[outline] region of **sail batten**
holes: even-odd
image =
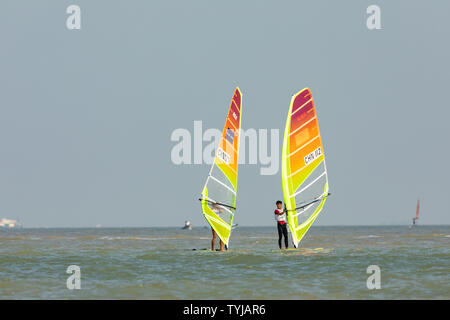
[[[231,101],[220,142],[216,150],[215,158],[211,167],[202,192],[201,204],[204,217],[226,246],[228,246],[229,241],[236,209],[237,183],[238,161],[240,137],[242,102],[242,95],[239,88],[236,88]]]
[[[325,161],[325,157],[313,98],[310,90],[306,87],[292,97],[287,118],[283,141],[282,160],[281,164],[282,170],[282,182],[284,201],[288,212],[287,216],[293,242],[296,248],[321,211],[329,194],[328,177]]]

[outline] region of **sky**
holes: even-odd
[[[243,95],[242,128],[279,130],[279,152],[291,95],[306,87],[311,89],[315,101],[327,163],[331,196],[314,225],[370,225],[411,224],[418,197],[421,201],[420,224],[450,224],[449,190],[450,170],[448,85],[450,81],[450,24],[448,17],[450,1],[261,1],[104,1],[31,1],[5,0],[0,3],[0,149],[0,217],[18,218],[25,227],[57,227],[182,226],[187,219],[195,226],[205,225],[198,200],[210,168],[209,163],[176,165],[170,155],[176,143],[170,139],[174,131],[183,128],[193,133],[194,121],[202,121],[203,130],[214,128],[222,129],[234,88],[239,85]],[[236,223],[249,226],[273,225],[274,202],[282,197],[280,169],[273,175],[261,175],[261,163],[239,165]],[[366,25],[368,5],[380,6],[381,30],[369,30]],[[69,30],[66,25],[68,5],[80,6],[81,29]]]

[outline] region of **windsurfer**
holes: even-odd
[[[211,226],[212,234],[211,250],[214,251],[215,251],[215,243],[217,238],[217,234],[214,229]],[[211,208],[211,209],[214,213],[219,214],[223,212],[223,210],[218,204],[214,203]],[[224,244],[220,238],[220,251],[225,251],[224,248]]]
[[[288,249],[288,237],[287,226],[286,211],[287,213],[286,206],[283,210],[282,207],[282,201],[278,200],[276,203],[277,208],[274,212],[275,216],[275,220],[277,221],[277,227],[279,239],[278,240],[279,248],[282,249],[282,238],[284,235],[285,248]]]

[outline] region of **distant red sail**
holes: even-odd
[[[415,220],[419,219],[419,215],[420,201],[418,200],[417,202],[416,215],[415,219],[417,219]]]

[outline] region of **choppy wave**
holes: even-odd
[[[381,238],[381,236],[375,235],[366,235],[362,236],[356,237],[356,239],[360,239],[373,238]]]

